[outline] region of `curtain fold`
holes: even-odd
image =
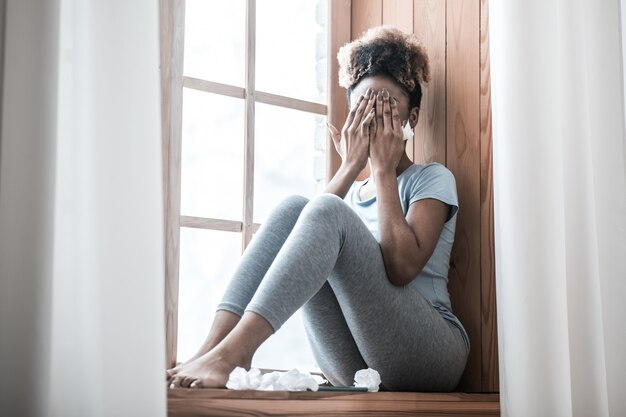
[[[626,334],[622,322],[626,312],[626,189],[626,145],[624,129],[624,91],[621,11],[619,2],[597,2],[590,0],[489,0],[493,123],[494,194],[497,296],[502,415],[507,416],[619,416],[626,414],[626,397],[621,392],[626,370]]]
[[[163,212],[160,121],[158,1],[88,0],[8,0],[5,7],[4,68],[2,95],[2,134],[0,148],[0,416],[166,416],[163,268]]]

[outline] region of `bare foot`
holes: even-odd
[[[172,378],[184,367],[189,364],[195,361],[195,360],[209,352],[217,343],[207,346],[203,346],[199,351],[186,361],[166,370],[166,379],[168,386],[171,382]]]
[[[170,388],[176,388],[180,387],[189,388],[225,388],[230,374],[235,367],[240,366],[249,369],[251,365],[250,361],[235,360],[234,358],[222,354],[216,350],[213,350],[186,364],[179,366],[177,371],[171,376]]]

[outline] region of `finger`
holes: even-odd
[[[331,138],[335,144],[336,145],[338,145],[340,141],[340,134],[338,130],[331,124],[330,123],[326,123],[328,129],[331,136]]]
[[[381,129],[384,127],[383,118],[383,95],[382,91],[379,91],[377,95],[376,106],[375,104],[376,111],[375,109],[376,115],[376,125],[377,129]]]
[[[391,107],[391,117],[392,129],[395,131],[401,131],[402,127],[402,124],[400,118],[398,106],[398,100],[394,98],[390,101]]]
[[[361,122],[366,108],[367,108],[371,94],[371,88],[367,88],[365,95],[362,98],[358,107],[355,113],[352,123],[354,126],[358,126]]]
[[[375,116],[375,108],[372,107],[363,120],[361,124],[363,134],[369,134],[372,122],[374,120]]]
[[[375,109],[377,94],[372,91],[371,93],[370,91],[370,97],[367,104],[365,111],[366,116],[371,109]]]
[[[383,125],[385,130],[393,130],[392,121],[392,113],[390,105],[389,94],[387,90],[383,88]]]
[[[360,96],[354,104],[347,118],[345,123],[345,127],[347,127],[351,125],[355,116],[356,111],[361,103],[364,97]]]

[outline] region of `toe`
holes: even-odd
[[[193,380],[189,386],[191,388],[201,388],[202,386],[202,384],[200,380],[196,379],[194,380]]]
[[[182,378],[181,387],[189,388],[192,382],[196,380],[196,378],[195,377],[187,376]]]
[[[182,381],[184,378],[183,376],[177,375],[175,376],[174,376],[171,382],[170,388],[180,388],[181,386]]]

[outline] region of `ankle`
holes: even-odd
[[[247,354],[246,352],[241,349],[235,349],[223,344],[220,344],[213,349],[212,353],[220,360],[226,362],[234,367],[239,366],[248,369],[250,368],[252,359],[252,355]]]

